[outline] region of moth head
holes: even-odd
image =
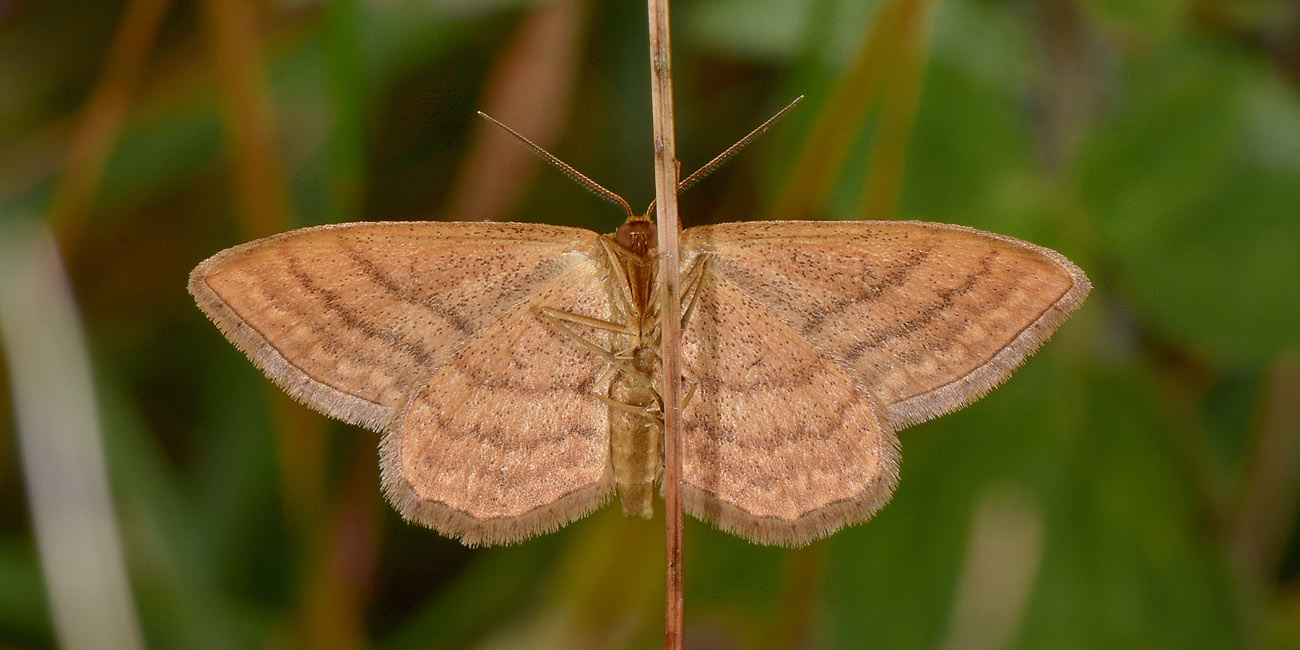
[[[639,255],[645,255],[650,251],[657,248],[657,228],[648,213],[647,214],[630,216],[615,232],[615,242]]]

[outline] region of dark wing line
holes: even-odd
[[[1071,286],[1050,304],[992,357],[965,375],[929,390],[892,403],[886,407],[889,419],[899,428],[910,426],[959,409],[979,399],[1008,378],[1016,368],[1035,352],[1084,300],[1093,287],[1085,273],[1076,265],[1057,251],[1012,237],[963,226],[910,221],[906,223],[957,231],[995,239],[1041,255],[1067,272],[1071,279]]]
[[[317,411],[356,426],[382,433],[386,431],[396,408],[348,393],[324,380],[313,376],[286,358],[266,335],[224,300],[206,281],[207,276],[224,262],[270,244],[319,232],[373,227],[377,223],[397,228],[404,226],[425,228],[434,223],[445,223],[455,229],[459,222],[358,222],[301,228],[237,245],[214,254],[195,267],[188,278],[188,289],[205,315],[215,324],[225,337],[250,359],[253,364],[294,399]],[[524,225],[531,229],[537,224],[499,223],[503,236],[487,239],[506,245],[548,244],[523,236],[505,236],[511,230]],[[600,236],[586,229],[558,226],[544,226],[558,233],[571,233],[576,244],[574,252],[579,252],[584,239],[593,242]],[[455,233],[438,239],[444,242],[484,243],[485,237]],[[390,279],[367,274],[370,280],[377,283]],[[411,348],[415,343],[396,341],[399,347]],[[579,261],[556,270],[557,277]],[[484,223],[466,224],[476,228],[493,227]],[[522,302],[528,296],[520,295],[515,302]],[[348,255],[356,254],[346,246]]]
[[[765,224],[805,224],[814,223],[838,226],[851,223],[872,226],[912,225],[934,230],[950,230],[993,239],[1025,249],[1045,257],[1067,272],[1071,279],[1071,286],[994,355],[966,374],[929,390],[886,405],[886,415],[894,428],[900,429],[961,408],[975,401],[1006,380],[1015,369],[1047,340],[1053,332],[1084,301],[1092,286],[1085,273],[1076,265],[1054,250],[1011,237],[958,225],[916,221],[790,221],[786,222],[761,222]],[[826,237],[793,237],[768,231],[758,231],[749,236],[729,236],[728,242],[775,240],[809,243],[825,241]],[[690,253],[711,254],[707,248],[691,248],[688,242],[697,241],[707,243],[707,237],[694,238],[686,236],[693,230],[712,228],[708,225],[686,230],[683,234],[683,259],[690,262]],[[745,288],[745,282],[735,282],[739,288],[761,304],[760,300]],[[715,271],[720,265],[710,265]]]
[[[607,457],[603,473],[596,482],[575,487],[551,502],[540,504],[519,515],[481,518],[442,500],[424,497],[409,481],[403,470],[403,439],[398,435],[415,399],[428,384],[418,381],[393,419],[393,427],[383,433],[380,443],[381,488],[386,498],[405,520],[436,530],[471,547],[515,544],[537,535],[553,532],[605,505],[614,493],[613,473]],[[522,395],[539,395],[538,390],[490,377],[479,369],[461,362],[454,351],[443,368],[455,368],[473,380],[475,386],[485,386]],[[583,264],[592,263],[598,254],[594,250],[582,252],[583,261],[569,265],[552,279],[540,285],[530,295],[542,293],[557,283],[565,282],[567,275]],[[551,388],[597,400],[592,380],[572,387],[555,384]],[[522,300],[499,317],[497,322],[517,316],[520,310],[532,310],[536,306],[530,301]],[[572,430],[561,434],[553,434],[518,448],[529,449],[566,438],[572,434]],[[486,334],[481,331],[463,341],[457,349],[470,345]],[[435,422],[446,429],[451,419],[437,414]],[[591,437],[599,436],[603,432],[596,428]],[[608,437],[608,424],[604,424],[603,434]],[[482,444],[488,444],[490,439],[484,438]]]
[[[207,270],[205,262],[190,275],[189,290],[206,315],[230,342],[248,357],[253,364],[293,399],[323,414],[337,418],[347,423],[378,432],[385,430],[393,412],[391,407],[345,392],[309,374],[288,360],[266,337],[263,333],[245,319],[210,287],[199,272]]]

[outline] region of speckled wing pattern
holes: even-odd
[[[350,223],[297,230],[228,249],[199,264],[188,284],[199,305],[228,338],[292,396],[331,416],[381,432],[382,481],[385,493],[403,516],[473,545],[511,542],[557,528],[601,505],[611,494],[608,361],[542,315],[541,309],[606,321],[614,317],[598,235],[586,230],[530,223]],[[683,368],[696,387],[683,419],[683,498],[687,512],[758,543],[800,544],[870,516],[889,499],[898,477],[897,429],[968,404],[1005,378],[1083,301],[1090,287],[1082,271],[1055,252],[1017,240],[961,227],[917,222],[760,222],[691,228],[682,234],[683,269],[705,263],[682,344]],[[586,345],[609,349],[608,334],[596,332]]]
[[[599,237],[589,230],[530,224],[423,222],[417,223],[360,223],[302,229],[244,244],[214,255],[192,271],[189,287],[200,307],[254,363],[296,398],[329,415],[384,433],[381,466],[385,492],[402,515],[471,544],[515,541],[557,527],[601,504],[610,494],[607,408],[595,395],[604,360],[572,345],[537,312],[543,305],[604,319],[610,312],[601,272],[591,260]]]
[[[552,531],[602,505],[611,494],[609,408],[595,396],[608,390],[605,359],[578,345],[539,313],[542,307],[593,318],[609,318],[610,304],[603,280],[604,269],[588,260],[567,270],[510,313],[469,340],[447,359],[408,400],[394,427],[382,443],[382,481],[390,500],[404,516],[474,545],[517,541],[532,535]]]
[[[899,221],[730,223],[689,229],[683,234],[682,247],[695,253],[708,252],[710,271],[728,280],[825,355],[850,372],[884,408],[890,425],[899,428],[955,410],[979,398],[1010,375],[1085,298],[1091,286],[1082,270],[1055,251],[1011,238],[954,225]]]
[[[700,281],[696,306],[683,333],[682,354],[684,372],[698,385],[683,415],[683,502],[686,512],[758,543],[798,544],[827,535],[847,523],[866,519],[888,500],[898,477],[898,443],[871,396],[859,387],[851,375],[725,277],[707,272]]]
[[[1056,252],[1018,240],[963,227],[920,222],[731,222],[685,230],[681,242],[684,268],[705,259],[708,268],[691,321],[683,334],[683,366],[700,384],[684,414],[683,497],[687,511],[752,540],[767,543],[802,544],[869,516],[889,499],[898,476],[897,429],[965,406],[1002,381],[1081,303],[1091,287],[1082,271]]]
[[[580,252],[596,244],[597,234],[581,229],[529,224],[429,222],[379,222],[322,226],[291,231],[227,249],[200,263],[190,275],[189,288],[201,309],[239,349],[291,396],[326,414],[375,431],[385,431],[423,371],[436,366],[463,343],[584,258]]]

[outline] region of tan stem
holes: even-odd
[[[668,0],[648,0],[650,57],[651,65],[658,238],[663,313],[680,315],[679,240],[680,224],[677,201],[677,168],[672,90]],[[664,385],[661,394],[664,407],[664,480],[666,534],[665,647],[674,650],[682,648],[684,626],[683,519],[680,485],[682,469],[681,452],[681,406],[680,319],[673,317],[661,319],[662,333],[661,343]]]

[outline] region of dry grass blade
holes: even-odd
[[[681,648],[684,632],[683,511],[681,487],[682,465],[680,321],[675,315],[681,313],[679,247],[680,220],[677,207],[677,167],[672,87],[671,46],[668,0],[648,0],[656,188],[662,312],[674,316],[663,320],[661,338],[663,386],[661,390],[664,418],[664,486],[666,515],[667,559],[665,648]]]
[[[866,122],[865,118],[883,84],[889,54],[896,51],[909,4],[913,4],[918,0],[886,0],[878,5],[872,25],[844,78],[817,118],[812,130],[792,168],[793,172],[782,188],[767,214],[770,219],[813,219],[816,212],[825,202],[838,176],[836,171],[848,154],[857,133]]]
[[[65,251],[71,250],[79,238],[82,225],[94,199],[110,153],[120,131],[160,27],[171,4],[170,0],[134,0],[128,6],[109,51],[101,77],[87,102],[70,145],[64,174],[54,198],[49,217]]]
[[[560,134],[571,113],[572,96],[586,23],[586,3],[574,0],[540,4],[528,14],[494,65],[481,103],[483,111],[530,135],[540,145],[550,147]],[[499,220],[510,213],[536,171],[535,162],[525,150],[498,137],[481,123],[476,122],[471,126],[470,144],[442,213],[444,218],[465,221]]]
[[[108,647],[130,649],[144,647],[136,616],[110,492],[88,353],[68,283],[50,233],[19,220],[7,224],[0,218],[0,337],[11,374],[18,437],[36,541],[57,636],[62,647],[78,650]]]

